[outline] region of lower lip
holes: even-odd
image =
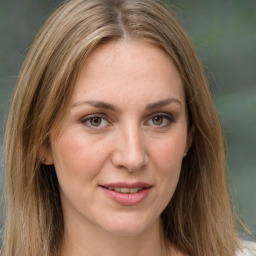
[[[118,203],[125,206],[130,206],[135,205],[141,202],[146,198],[150,191],[151,187],[145,188],[140,191],[136,193],[123,193],[117,192],[113,190],[110,190],[104,187],[101,187],[109,198]]]

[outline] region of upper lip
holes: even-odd
[[[103,187],[112,187],[129,188],[135,188],[140,187],[147,188],[152,187],[152,184],[146,183],[147,182],[142,182],[138,181],[140,182],[127,183],[129,182],[114,182],[100,185]]]

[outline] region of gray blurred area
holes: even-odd
[[[180,22],[190,36],[203,65],[213,94],[215,103],[223,128],[227,146],[227,152],[229,175],[229,184],[232,196],[241,218],[252,232],[256,236],[256,0],[219,0],[211,1],[195,0],[191,1],[185,0],[176,0],[168,1]],[[19,70],[32,41],[42,23],[61,1],[47,0],[0,0],[0,193],[2,192],[4,180],[3,150],[2,146],[4,125],[9,103]],[[1,204],[0,213],[0,226],[3,226],[3,204]]]

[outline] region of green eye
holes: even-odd
[[[89,119],[90,125],[95,126],[93,127],[97,127],[100,126],[102,122],[102,118],[100,117],[93,117]]]
[[[163,116],[156,116],[152,118],[152,121],[154,125],[162,125],[164,120]]]
[[[171,114],[165,113],[157,113],[153,115],[152,115],[150,119],[148,120],[147,124],[152,126],[156,128],[166,128],[170,126],[171,124],[175,122],[173,116]]]
[[[87,127],[88,127],[95,130],[96,129],[98,130],[106,127],[110,124],[109,123],[105,118],[98,115],[90,115],[86,116],[81,119],[81,123]]]

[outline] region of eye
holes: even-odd
[[[163,116],[156,116],[152,118],[152,121],[154,125],[163,125],[161,124],[165,121],[164,120]]]
[[[89,127],[94,128],[102,128],[108,125],[108,123],[106,119],[100,116],[93,115],[95,116],[90,116],[84,117],[81,121],[83,124]]]
[[[152,117],[149,119],[148,124],[153,126],[166,127],[172,123],[174,122],[173,117],[172,115],[167,114],[163,114],[159,113],[161,114],[156,114]]]

